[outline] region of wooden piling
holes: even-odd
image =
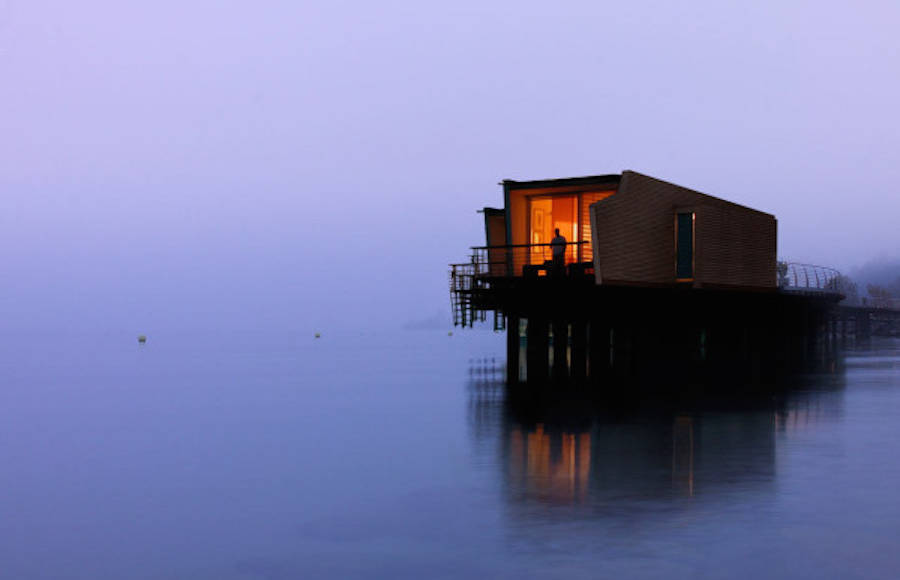
[[[519,375],[520,359],[520,347],[519,318],[514,315],[507,315],[506,320],[506,331],[507,355],[506,372],[507,382],[510,384],[517,384],[522,380]]]

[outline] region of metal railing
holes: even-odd
[[[492,277],[506,277],[536,275],[544,275],[553,271],[554,265],[553,244],[527,244],[472,247],[471,259],[475,276]],[[589,264],[593,259],[590,243],[586,241],[566,243],[561,266],[568,266],[572,264]]]
[[[779,289],[791,292],[809,292],[813,293],[842,295],[846,294],[846,288],[843,287],[845,279],[838,270],[823,266],[789,262],[778,262],[777,268],[778,282]]]
[[[500,312],[482,303],[483,291],[491,287],[492,279],[515,277],[565,276],[580,277],[590,273],[593,266],[589,242],[567,242],[561,261],[553,261],[553,244],[533,244],[473,247],[469,263],[450,264],[449,284],[454,325],[471,326],[473,322],[486,321],[488,309],[494,311],[494,330],[505,329],[505,319]]]
[[[454,326],[473,326],[473,322],[485,322],[487,318],[487,310],[476,305],[477,299],[476,295],[479,290],[484,288],[484,277],[476,275],[476,265],[473,261],[468,263],[452,264],[449,277],[451,304]],[[505,330],[505,318],[498,312],[494,310],[493,321],[494,331]]]
[[[454,325],[469,326],[478,319],[479,312],[474,307],[472,294],[475,287],[475,263],[461,263],[459,264],[450,264],[451,268],[449,280],[452,312]]]

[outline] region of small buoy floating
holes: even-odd
[[[448,336],[452,336],[453,334],[453,332],[452,331],[448,331]]]
[[[144,335],[140,335],[139,334],[138,339],[139,344],[145,344],[147,340],[147,337]]]
[[[314,336],[315,336],[316,340],[317,339],[321,338],[321,334],[318,332],[316,332]]]

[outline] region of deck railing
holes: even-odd
[[[822,266],[789,262],[778,262],[778,286],[781,290],[791,292],[844,295],[847,289],[843,287],[845,279],[838,270]]]
[[[567,276],[580,277],[591,272],[592,265],[589,242],[570,242],[566,244],[562,265],[553,261],[553,244],[510,245],[473,247],[469,262],[450,265],[449,282],[454,325],[471,326],[473,322],[486,321],[486,310],[477,297],[492,284],[492,279],[527,276]],[[500,330],[505,328],[505,318],[494,309],[494,329]]]
[[[553,244],[527,244],[473,247],[471,259],[475,276],[492,277],[502,277],[521,276],[530,274],[541,275],[552,272],[553,264]],[[571,264],[585,264],[592,261],[591,246],[586,240],[576,242],[568,242],[565,247],[563,263],[567,266]]]

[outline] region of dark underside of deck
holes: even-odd
[[[694,288],[688,285],[678,286],[596,285],[591,278],[501,278],[485,279],[481,287],[473,289],[471,298],[474,308],[481,310],[498,310],[509,316],[563,318],[571,321],[585,320],[599,316],[633,319],[652,319],[657,317],[666,320],[682,318],[693,323],[714,316],[733,320],[744,317],[748,311],[769,320],[800,309],[829,309],[840,300],[840,296],[824,294],[805,294],[763,290],[717,289]]]
[[[699,382],[771,384],[780,376],[812,364],[826,365],[835,347],[831,316],[840,297],[832,295],[814,296],[772,291],[710,289],[597,285],[591,279],[543,278],[503,278],[485,281],[470,295],[475,310],[500,312],[506,322],[508,337],[507,374],[510,384],[578,384],[610,389],[639,384],[665,390]]]

